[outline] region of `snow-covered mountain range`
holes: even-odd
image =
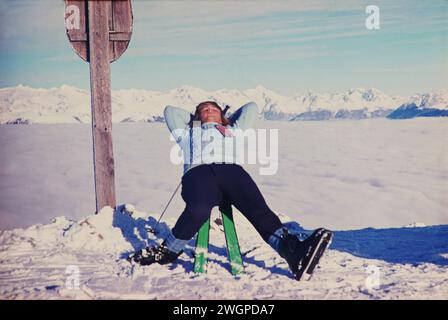
[[[343,93],[332,94],[328,93],[323,94],[310,92],[288,96],[280,95],[260,85],[252,89],[240,90],[234,90],[222,89],[208,92],[202,89],[190,86],[183,86],[167,91],[153,91],[138,89],[114,90],[112,94],[113,122],[126,122],[141,121],[146,122],[163,121],[163,108],[169,104],[183,107],[192,110],[200,102],[206,100],[213,100],[223,105],[227,104],[231,106],[230,112],[249,101],[254,101],[259,105],[260,118],[268,120],[316,120],[339,119],[360,119],[378,117],[404,118],[403,113],[398,113],[395,117],[393,112],[400,108],[406,110],[406,117],[423,116],[443,116],[448,114],[448,90],[441,90],[430,93],[416,94],[409,97],[395,96],[390,96],[374,88],[368,89],[363,88],[351,89]],[[5,123],[17,124],[24,123],[90,123],[90,92],[67,85],[48,89],[31,87],[20,85],[0,89],[0,124]]]

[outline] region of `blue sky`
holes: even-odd
[[[259,84],[285,95],[309,91],[326,92],[339,92],[356,87],[375,87],[389,94],[409,94],[448,88],[448,0],[418,1],[346,1],[340,0],[314,1],[139,1],[133,0],[134,32],[128,49],[121,58],[112,64],[112,89],[139,88],[153,90],[166,90],[183,85],[197,86],[207,90],[252,88]],[[37,87],[54,87],[66,84],[89,89],[89,67],[73,51],[66,37],[64,23],[64,2],[60,0],[0,0],[0,88],[21,84]],[[367,30],[364,23],[367,16],[364,9],[372,3],[380,8],[380,30]]]

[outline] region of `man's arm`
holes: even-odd
[[[164,110],[164,115],[165,121],[170,131],[174,137],[177,142],[180,142],[187,126],[190,121],[191,117],[191,113],[181,108],[176,107],[168,105]]]
[[[249,102],[241,107],[235,111],[229,119],[232,124],[232,127],[239,128],[243,130],[252,127],[253,124],[258,114],[258,106],[253,102]]]

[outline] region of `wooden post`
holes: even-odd
[[[88,1],[88,21],[90,74],[91,100],[93,147],[94,166],[96,201],[96,208],[97,212],[103,207],[108,205],[115,208],[116,204],[114,166],[112,135],[112,121],[111,98],[110,75],[109,48],[109,23],[110,1]]]
[[[67,36],[75,52],[84,60],[90,63],[91,112],[92,116],[93,155],[94,163],[94,176],[96,199],[96,213],[106,206],[116,207],[114,160],[113,154],[112,129],[111,93],[110,76],[110,64],[121,56],[127,48],[131,38],[133,21],[131,0],[65,0],[65,24]]]

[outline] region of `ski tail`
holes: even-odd
[[[209,243],[210,218],[208,218],[206,222],[202,225],[198,232],[196,242],[195,256],[194,267],[194,273],[205,273],[206,271],[207,259]]]

